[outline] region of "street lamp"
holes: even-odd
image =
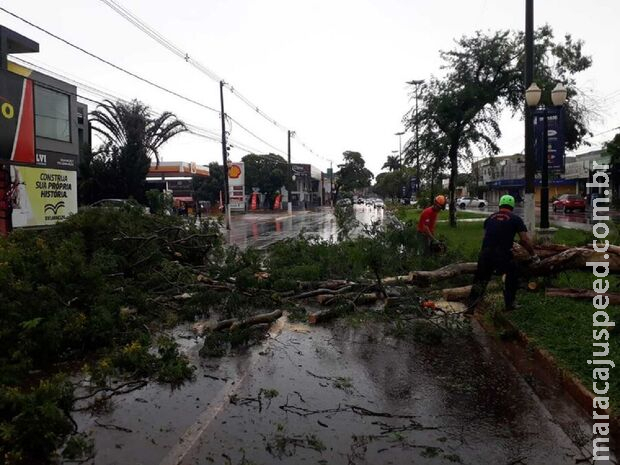
[[[406,83],[415,86],[415,141],[416,163],[416,196],[419,191],[420,185],[420,168],[419,139],[419,132],[418,109],[418,104],[420,87],[424,84],[424,80],[413,80]]]
[[[548,123],[549,107],[542,105],[538,108],[541,99],[542,91],[535,83],[532,83],[525,93],[525,97],[527,105],[534,110],[533,114],[543,116],[542,167],[541,190],[541,204],[540,229],[549,229],[549,191],[548,182],[549,162]],[[559,82],[551,92],[551,100],[554,107],[562,107],[566,101],[567,93],[567,89]]]
[[[405,132],[403,131],[393,134],[399,137],[399,152],[398,150],[399,156],[399,168],[402,167],[402,143],[401,136],[405,134]]]

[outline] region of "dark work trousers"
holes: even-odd
[[[477,265],[477,269],[471,291],[468,300],[468,307],[472,307],[480,301],[493,274],[506,275],[504,290],[504,300],[506,308],[511,308],[515,300],[518,287],[518,270],[511,251],[504,251],[493,248],[485,248],[480,251]]]

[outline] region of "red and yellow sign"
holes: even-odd
[[[228,172],[229,178],[236,179],[240,177],[242,173],[242,171],[239,165],[235,164],[234,164],[229,168]]]
[[[0,71],[0,160],[10,160],[16,162],[35,164],[35,157],[34,119],[33,96],[33,84],[31,80],[6,71]]]

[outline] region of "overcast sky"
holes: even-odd
[[[478,30],[523,29],[526,0],[178,0],[115,0],[231,85],[278,123],[297,132],[298,138],[292,142],[293,162],[311,163],[324,170],[329,167],[329,158],[337,165],[344,150],[360,151],[375,175],[391,152],[399,149],[396,133],[402,129],[402,117],[411,106],[405,81],[427,78],[440,73],[439,50],[452,48],[454,39]],[[0,0],[1,6],[114,63],[206,105],[219,110],[219,84],[161,46],[99,0]],[[600,116],[592,125],[594,149],[616,132],[599,133],[620,126],[620,57],[615,33],[620,15],[620,0],[548,0],[535,2],[535,25],[551,24],[558,37],[567,33],[585,41],[585,52],[593,57],[593,68],[578,76],[579,88],[597,103]],[[0,11],[0,23],[39,42],[40,53],[22,58],[122,98],[139,98],[156,110],[172,110],[182,119],[217,134],[221,131],[218,114],[164,93],[99,62]],[[266,144],[250,135],[233,121],[231,131],[232,142],[247,149],[234,148],[231,153],[234,161],[250,151],[286,153],[286,134],[226,90],[225,99],[226,113],[270,145]],[[171,141],[162,151],[164,161],[181,160],[206,164],[221,160],[221,147],[217,142],[186,133]],[[502,121],[501,153],[513,153],[523,151],[522,123],[507,116]],[[82,88],[79,93],[102,100]],[[298,143],[304,142],[316,155]]]

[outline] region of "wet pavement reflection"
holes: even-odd
[[[285,211],[274,213],[250,213],[232,216],[231,227],[230,231],[223,231],[225,237],[230,245],[234,245],[242,249],[249,247],[263,249],[280,240],[296,237],[300,234],[317,236],[326,240],[332,239],[336,240],[338,231],[332,207],[323,207],[315,210],[297,211],[290,215]],[[363,224],[369,224],[373,221],[382,221],[384,210],[362,205],[355,205],[356,218]]]
[[[575,464],[588,454],[579,448],[587,427],[582,414],[570,403],[554,397],[553,415],[508,363],[487,346],[486,336],[476,330],[476,336],[432,345],[391,338],[377,323],[364,323],[356,328],[343,321],[323,328],[279,322],[265,343],[236,356],[199,360],[197,340],[182,328],[178,335],[193,362],[198,366],[196,381],[172,391],[153,384],[115,400],[114,409],[108,413],[77,418],[81,427],[92,432],[97,444],[97,464],[275,464],[455,464]],[[570,438],[555,419],[558,412],[574,421]]]

